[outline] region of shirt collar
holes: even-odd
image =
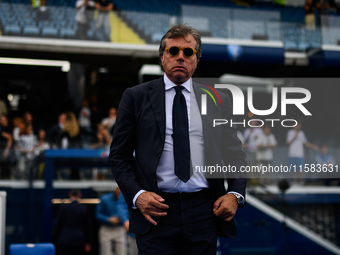
[[[166,74],[164,74],[164,78],[165,88],[166,91],[171,89],[175,86],[178,86],[169,79]],[[185,88],[190,94],[191,90],[191,82],[192,78],[188,79],[187,81],[180,85],[181,86],[185,87]]]

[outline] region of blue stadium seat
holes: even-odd
[[[42,37],[57,38],[58,36],[58,30],[56,28],[50,27],[45,27],[41,29],[43,30],[42,31],[41,33]]]
[[[4,28],[4,34],[7,35],[15,35],[20,36],[21,34],[21,27],[18,25],[10,24],[12,25],[5,25]]]
[[[60,37],[68,39],[74,39],[76,35],[76,29],[72,28],[61,28],[60,33]]]
[[[23,29],[23,35],[26,36],[35,37],[39,37],[40,35],[40,28],[36,26],[25,26]]]
[[[40,244],[14,244],[10,245],[9,250],[9,255],[55,255],[55,248],[53,244],[49,243],[42,243]]]

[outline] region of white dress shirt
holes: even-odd
[[[157,183],[159,190],[163,192],[173,193],[182,192],[196,192],[209,187],[209,183],[200,171],[193,171],[193,174],[189,180],[185,183],[178,178],[175,174],[174,169],[173,140],[172,136],[173,132],[172,119],[172,111],[174,98],[176,93],[174,87],[179,85],[174,84],[164,73],[165,93],[165,108],[166,122],[165,141],[163,151],[157,169],[156,168]],[[189,132],[190,146],[192,169],[195,169],[195,166],[205,166],[204,149],[204,143],[202,122],[198,105],[192,85],[192,80],[191,78],[181,85],[185,88],[182,92],[186,100],[189,123]],[[133,200],[133,206],[141,193],[145,192],[145,190],[140,190],[135,196]]]

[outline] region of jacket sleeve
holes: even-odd
[[[112,143],[111,145],[109,159],[111,163],[111,169],[120,188],[130,208],[132,205],[132,201],[136,193],[137,193],[143,188],[137,180],[135,169],[135,160],[133,156],[134,149],[136,138],[135,132],[136,130],[135,105],[131,89],[127,89],[124,93],[121,100],[118,111],[114,130]]]
[[[246,182],[247,181],[245,173],[242,173],[240,170],[241,167],[246,165],[246,160],[245,162],[246,155],[242,148],[242,143],[237,136],[237,129],[234,124],[233,126],[227,125],[223,125],[225,129],[222,134],[223,143],[222,152],[224,162],[228,162],[232,166],[236,167],[236,172],[227,174],[228,189],[227,192],[233,191],[239,193],[245,197]],[[223,113],[226,118],[229,122],[233,119],[233,109],[229,99],[228,95],[225,95],[226,99],[225,102],[226,106],[223,107],[224,111]]]

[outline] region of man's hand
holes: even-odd
[[[129,221],[128,220],[124,222],[123,225],[127,233],[128,231],[129,233]]]
[[[169,206],[163,203],[165,201],[162,197],[157,194],[153,192],[142,192],[138,197],[136,201],[136,205],[144,216],[151,224],[156,225],[157,225],[157,222],[153,220],[151,216],[156,217],[166,216],[168,214],[167,213],[163,211],[169,208]]]
[[[120,222],[120,218],[116,216],[113,216],[108,219],[108,220],[110,224],[115,225],[119,224]]]
[[[227,194],[220,197],[215,201],[213,211],[215,215],[221,218],[226,221],[231,221],[236,213],[238,207],[237,198],[232,194]]]

